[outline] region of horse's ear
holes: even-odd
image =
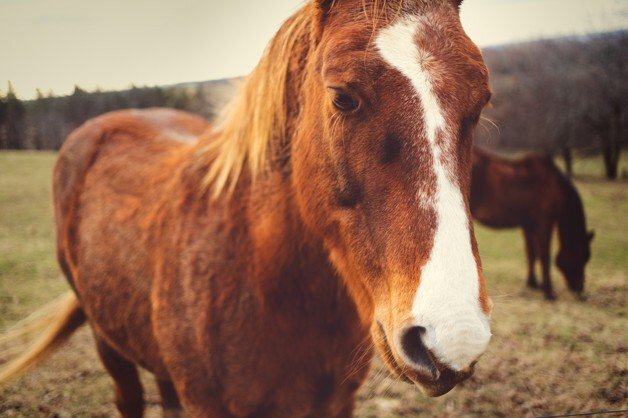
[[[595,236],[595,231],[593,230],[589,231],[588,230],[587,237],[588,241],[591,242]]]
[[[464,0],[452,0],[452,1],[457,8],[461,8],[460,7]]]
[[[328,15],[330,11],[334,5],[338,0],[313,0],[315,8],[315,17],[313,21],[313,36],[315,41],[317,42],[320,40]]]
[[[335,2],[337,0],[316,0],[314,1],[318,9],[324,12],[328,12],[331,8]]]

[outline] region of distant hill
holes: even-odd
[[[165,88],[171,88],[177,90],[185,91],[189,94],[194,94],[200,88],[208,98],[208,103],[212,109],[214,114],[218,111],[232,98],[236,91],[238,84],[242,81],[242,77],[236,77],[234,78],[230,78],[193,82],[180,83],[168,86],[162,86]]]
[[[492,106],[485,111],[485,117],[492,121],[483,121],[477,132],[476,139],[478,145],[509,152],[533,150],[554,154],[559,153],[567,155],[574,149],[602,153],[611,166],[619,156],[619,148],[626,146],[628,129],[628,30],[594,35],[551,39],[486,48],[483,52],[490,71],[493,94]],[[58,148],[67,133],[88,118],[110,110],[132,107],[164,106],[187,110],[212,119],[234,94],[240,78],[174,84],[168,86],[137,88],[112,92],[87,92],[77,87],[73,95],[61,97],[49,97],[42,95],[31,101],[21,102],[10,95],[0,101],[0,148]]]
[[[484,113],[499,126],[499,130],[490,129],[478,131],[478,140],[488,146],[505,150],[534,150],[552,153],[571,148],[595,151],[603,147],[604,136],[612,135],[626,135],[628,124],[628,30],[592,35],[551,39],[487,48],[483,52],[490,73],[493,92],[492,107]]]

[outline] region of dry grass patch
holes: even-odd
[[[359,417],[424,416],[456,417],[475,416],[531,416],[590,411],[628,409],[628,390],[626,305],[628,290],[628,181],[609,183],[588,176],[576,183],[582,194],[590,225],[597,230],[586,286],[587,301],[579,301],[570,294],[558,272],[553,270],[554,285],[560,299],[552,304],[544,301],[542,294],[525,288],[525,263],[521,233],[517,231],[495,232],[479,226],[477,232],[489,291],[495,302],[493,321],[494,336],[488,351],[480,361],[474,377],[443,397],[434,399],[425,398],[413,387],[390,379],[379,361],[375,361],[369,381],[360,392],[357,413]],[[54,158],[53,153],[0,153],[0,328],[8,326],[66,290],[67,286],[59,276],[55,261],[50,202],[50,175]],[[33,417],[107,417],[115,414],[112,398],[112,384],[97,359],[89,329],[80,331],[59,351],[39,368],[7,387],[0,389],[0,416]],[[144,374],[147,385],[148,416],[159,416],[158,398],[151,376]],[[590,162],[578,163],[592,172],[600,168]]]

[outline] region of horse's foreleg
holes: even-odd
[[[115,397],[116,405],[122,417],[127,418],[133,418],[142,417],[144,408],[143,388],[138,375],[137,368],[134,363],[128,361],[101,339],[96,336],[97,351],[105,368],[114,380],[115,386]]]
[[[538,284],[537,279],[535,274],[536,252],[536,239],[534,231],[531,227],[523,227],[526,252],[528,267],[527,286],[531,288],[538,288]]]
[[[162,402],[163,412],[163,418],[176,418],[183,417],[183,413],[181,407],[180,401],[172,383],[166,380],[157,380],[157,383]]]
[[[537,238],[538,244],[538,254],[541,262],[543,286],[543,290],[545,294],[546,299],[550,300],[554,300],[556,297],[552,286],[550,273],[551,263],[550,251],[551,243],[552,227],[551,224],[540,228]]]

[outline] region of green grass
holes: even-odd
[[[587,268],[586,301],[579,301],[570,294],[558,272],[553,269],[553,280],[559,299],[553,303],[545,302],[540,292],[525,289],[525,261],[521,234],[519,230],[495,231],[479,226],[477,232],[489,292],[495,303],[493,318],[493,338],[488,351],[479,363],[475,376],[441,398],[427,399],[411,386],[386,378],[379,362],[375,363],[371,377],[360,393],[357,415],[361,417],[420,416],[528,416],[628,408],[628,372],[627,368],[628,334],[626,307],[628,292],[628,181],[607,182],[603,180],[601,162],[597,159],[576,160],[576,184],[584,200],[589,226],[596,230],[591,262]],[[0,327],[6,327],[67,289],[55,263],[50,196],[50,175],[54,160],[54,153],[0,153]],[[114,414],[111,381],[104,373],[95,355],[89,331],[86,327],[41,367],[0,391],[0,416],[110,416]],[[148,384],[148,416],[158,416],[158,400],[153,384]],[[628,155],[623,155],[623,165],[628,162]]]
[[[47,301],[53,296],[66,289],[65,281],[60,278],[54,255],[54,243],[52,223],[51,188],[51,174],[55,155],[51,153],[13,153],[2,152],[0,156],[0,328],[24,316],[34,307]]]
[[[573,168],[574,174],[577,179],[588,179],[586,178],[602,180],[605,174],[604,167],[601,160],[602,156],[596,156],[578,157],[577,153],[573,163]],[[622,151],[617,170],[619,178],[628,179],[628,149]],[[556,161],[559,166],[564,169],[563,159],[557,158]]]

